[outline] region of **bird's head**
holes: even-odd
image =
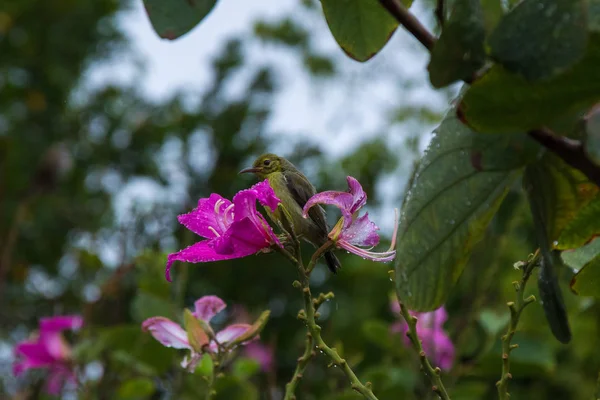
[[[260,156],[254,161],[251,168],[247,168],[240,171],[239,173],[253,173],[259,177],[259,179],[263,179],[267,178],[270,174],[283,171],[283,158],[278,156],[274,154],[269,153]]]

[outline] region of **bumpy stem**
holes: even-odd
[[[417,318],[412,316],[409,312],[408,308],[399,300],[400,309],[400,313],[406,321],[408,326],[408,330],[407,335],[419,356],[422,369],[432,385],[431,390],[437,394],[442,400],[449,400],[450,398],[441,379],[441,370],[437,367],[434,368],[428,359],[424,350],[423,349],[421,341],[418,336],[417,329]]]
[[[286,390],[284,400],[296,400],[295,391],[311,358],[315,355],[313,348],[313,342],[312,335],[307,332],[306,337],[305,348],[304,352],[302,356],[298,358],[298,362],[292,378],[289,383],[286,384]]]
[[[537,266],[539,257],[539,251],[529,257],[527,261],[519,266],[523,272],[520,282],[513,282],[517,295],[516,302],[508,302],[507,305],[509,307],[511,316],[509,326],[506,334],[502,336],[502,372],[501,379],[496,383],[498,392],[499,399],[503,400],[507,400],[511,397],[508,391],[508,386],[509,380],[513,377],[510,373],[510,361],[509,356],[512,350],[518,348],[517,344],[511,344],[511,341],[516,331],[521,314],[525,307],[535,301],[535,297],[531,295],[525,299],[524,295],[524,291],[528,280],[532,273],[533,269]]]
[[[321,294],[318,298],[313,298],[310,288],[309,275],[319,258],[332,246],[333,242],[327,242],[316,251],[308,265],[305,268],[300,256],[300,245],[296,241],[296,258],[282,248],[278,250],[298,267],[300,281],[295,281],[293,286],[302,290],[304,301],[304,309],[299,312],[298,317],[306,324],[307,330],[307,344],[303,356],[298,359],[298,363],[294,375],[291,380],[286,386],[285,399],[290,400],[295,399],[294,393],[303,372],[314,353],[312,348],[318,350],[327,356],[331,361],[332,365],[339,366],[350,381],[351,388],[370,400],[378,400],[376,396],[372,392],[370,383],[362,384],[345,359],[340,356],[336,349],[328,346],[321,336],[321,327],[317,324],[316,319],[318,315],[317,309],[323,302],[333,297],[333,293]]]

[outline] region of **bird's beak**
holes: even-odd
[[[237,174],[250,173],[256,173],[261,171],[261,168],[251,167],[253,168],[246,168],[238,172],[240,173]]]

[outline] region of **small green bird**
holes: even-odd
[[[239,173],[253,173],[261,179],[268,179],[270,185],[288,212],[292,222],[295,234],[318,248],[328,240],[329,228],[326,221],[323,209],[319,206],[312,207],[308,213],[308,219],[302,216],[303,207],[306,203],[316,192],[315,188],[305,176],[288,160],[273,154],[263,154],[255,160],[252,167],[244,169]],[[339,260],[332,251],[328,251],[324,255],[328,267],[334,274],[341,266]],[[286,218],[281,217],[281,212],[278,208],[274,213],[266,210],[272,220],[281,222],[286,230],[291,230]]]

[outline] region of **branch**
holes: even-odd
[[[313,348],[313,341],[312,336],[308,331],[306,335],[305,349],[303,354],[298,360],[294,374],[290,382],[286,384],[286,388],[284,400],[296,400],[295,391],[297,386],[299,382],[303,376],[304,371],[312,357],[316,354]]]
[[[431,389],[435,393],[443,400],[451,400],[442,381],[440,376],[441,372],[440,368],[432,366],[426,355],[425,351],[423,350],[421,341],[418,336],[416,325],[417,325],[417,318],[412,316],[406,306],[399,299],[398,301],[400,308],[400,312],[406,321],[408,326],[407,336],[410,340],[419,355],[422,369],[432,385]]]
[[[585,174],[588,179],[600,187],[600,168],[590,160],[584,150],[582,143],[579,141],[557,135],[547,128],[532,130],[527,134],[543,146],[557,155],[567,164]]]
[[[312,345],[317,350],[329,357],[332,365],[339,366],[349,380],[352,389],[361,394],[367,399],[372,400],[378,400],[372,391],[370,383],[362,384],[345,359],[340,356],[336,349],[328,346],[321,336],[321,328],[316,321],[318,314],[316,310],[321,303],[332,297],[331,293],[320,295],[317,299],[313,299],[310,288],[309,280],[308,267],[315,264],[319,256],[313,256],[306,269],[299,259],[297,265],[300,277],[300,280],[294,282],[293,286],[302,290],[304,301],[304,309],[299,312],[298,316],[306,325],[309,336],[312,340],[311,347],[312,352]],[[290,400],[296,398],[293,392],[297,384],[294,380],[297,376],[297,372],[303,368],[300,364],[308,361],[302,356],[299,360],[299,364],[293,377],[286,387],[286,399]],[[324,250],[318,251],[326,247],[324,244],[316,253],[322,254]],[[307,348],[305,348],[305,356],[307,353]]]
[[[420,22],[414,15],[410,13],[406,7],[398,0],[380,0],[381,5],[388,10],[391,15],[396,18],[398,22],[402,25],[425,47],[430,51],[433,49],[436,39]]]
[[[530,257],[526,263],[521,267],[523,272],[522,278],[520,282],[513,282],[517,295],[516,304],[513,302],[508,302],[507,304],[510,310],[511,318],[507,332],[502,338],[502,370],[501,379],[496,383],[499,399],[503,400],[507,400],[511,397],[508,391],[508,383],[512,376],[510,373],[510,363],[509,356],[513,349],[519,348],[517,344],[512,345],[511,341],[516,331],[519,320],[522,312],[526,306],[532,303],[537,299],[532,295],[524,299],[524,291],[528,280],[533,270],[537,266],[539,255],[539,250],[534,255]]]
[[[585,174],[589,180],[600,186],[600,167],[592,162],[584,151],[582,143],[579,141],[563,137],[554,133],[550,130],[546,128],[530,130],[527,134],[541,145],[554,153],[569,165]],[[431,52],[431,51],[437,40],[418,19],[417,19],[401,4],[399,0],[379,0],[383,7],[420,42]],[[477,74],[472,78],[463,80],[469,85],[475,81]],[[442,0],[438,0],[438,7],[440,2],[443,4]]]
[[[445,0],[437,0],[437,2],[435,10],[435,15],[438,21],[439,27],[443,28],[445,20]]]

